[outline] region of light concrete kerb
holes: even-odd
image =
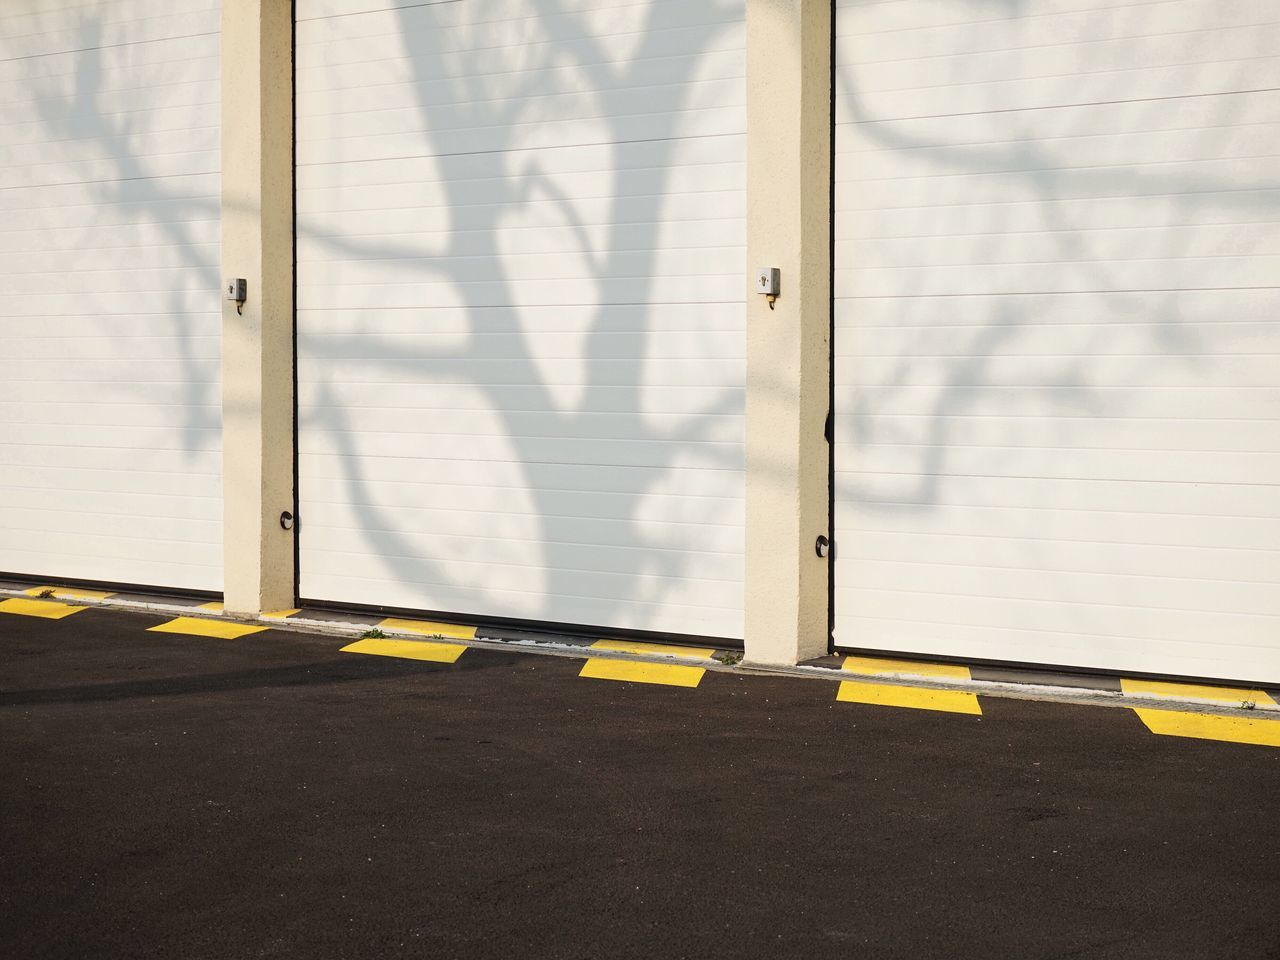
[[[592,657],[660,663],[681,662],[695,664],[713,672],[764,675],[833,682],[862,680],[887,685],[970,692],[976,695],[1011,699],[1131,709],[1149,709],[1243,718],[1253,718],[1280,715],[1280,704],[1259,703],[1251,709],[1192,697],[1137,695],[1120,691],[989,680],[955,679],[903,673],[872,677],[844,673],[831,667],[804,665],[768,667],[745,663],[728,663],[714,659],[595,650],[577,643],[538,643],[520,640],[440,638],[451,644],[501,651],[517,650],[534,655],[582,659]],[[281,631],[305,635],[356,639],[369,630],[369,624],[312,619],[300,616],[283,619],[258,616],[236,618],[229,614],[198,611],[188,604],[110,598],[78,600],[76,605],[180,616],[198,615],[207,619],[228,618],[246,620]],[[427,642],[439,642],[414,633],[386,631],[388,637]],[[22,590],[0,588],[0,597],[27,597]]]

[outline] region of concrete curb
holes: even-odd
[[[1258,703],[1248,708],[1206,699],[1149,694],[1137,695],[1114,690],[940,677],[898,672],[873,675],[847,673],[834,666],[756,664],[748,661],[728,663],[716,658],[688,657],[666,652],[642,653],[593,648],[566,638],[541,640],[484,637],[468,638],[438,637],[378,627],[365,622],[310,619],[299,614],[288,618],[231,616],[222,611],[198,610],[198,604],[132,600],[122,597],[73,599],[74,605],[130,611],[224,619],[292,632],[357,640],[376,627],[389,639],[448,643],[483,649],[579,659],[592,658],[698,666],[714,672],[783,677],[832,682],[856,682],[964,692],[982,696],[1130,709],[1135,708],[1187,712],[1243,718],[1280,719],[1280,704]],[[0,596],[36,599],[22,589],[0,588]]]

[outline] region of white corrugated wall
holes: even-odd
[[[122,0],[114,3],[18,0],[0,8],[0,572],[217,590],[221,587],[219,204],[219,6],[216,0]]]
[[[1046,0],[1033,4],[839,0],[837,33],[835,642],[846,647],[1247,680],[1280,681],[1280,166],[1280,27],[1268,2]]]
[[[301,593],[305,598],[398,606],[485,617],[503,617],[736,638],[742,636],[745,128],[743,2],[584,2],[398,3],[381,0],[299,0],[297,8],[297,143]]]

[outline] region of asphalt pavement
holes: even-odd
[[[835,702],[836,682],[708,671],[696,689],[580,678],[581,659],[470,649],[452,665],[340,652],[344,640],[272,630],[235,640],[147,632],[168,616],[94,609],[61,620],[0,616],[0,958],[513,958],[1157,958],[1280,958],[1280,749],[1151,735],[1131,710],[983,697],[981,716]]]

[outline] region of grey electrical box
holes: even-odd
[[[226,279],[225,287],[226,299],[233,302],[242,303],[247,299],[247,280],[243,278]]]
[[[780,279],[780,269],[775,267],[761,267],[756,271],[755,284],[755,290],[759,294],[775,297],[779,295]]]

